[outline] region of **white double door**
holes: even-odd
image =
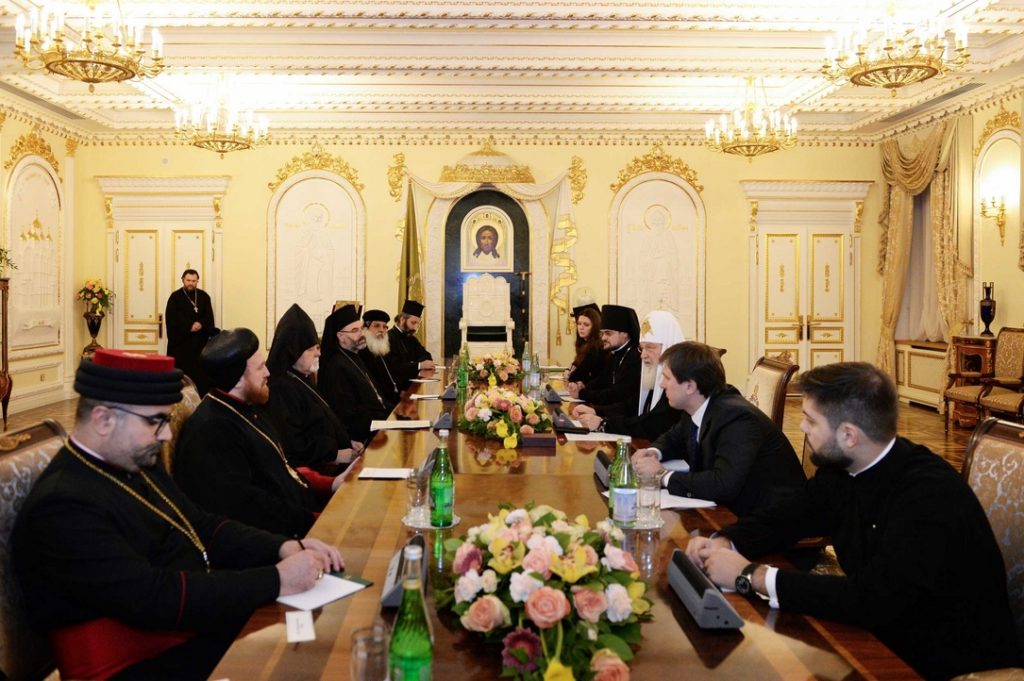
[[[863,209],[862,199],[871,183],[836,183],[830,192],[821,187],[811,187],[810,196],[800,194],[799,187],[780,187],[772,182],[773,188],[767,196],[761,194],[752,207],[751,256],[752,266],[750,325],[751,364],[759,356],[780,356],[799,365],[802,372],[824,364],[857,359],[859,295],[860,219]]]

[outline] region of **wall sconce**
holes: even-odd
[[[981,204],[981,216],[995,219],[999,232],[1001,246],[1005,245],[1006,213],[1005,198],[1000,198],[997,205],[995,196],[990,196],[987,202],[983,197]]]

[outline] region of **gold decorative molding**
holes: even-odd
[[[1021,118],[1019,113],[1015,111],[1007,111],[1002,103],[1000,103],[1000,109],[995,116],[987,121],[974,150],[974,155],[977,157],[987,141],[996,131],[1004,129],[1011,129],[1019,132],[1021,128]]]
[[[651,172],[664,172],[678,176],[689,184],[700,194],[703,190],[703,186],[698,181],[696,171],[689,167],[687,163],[681,159],[674,158],[665,153],[660,142],[656,142],[649,153],[643,156],[635,158],[619,173],[618,180],[610,185],[612,191],[617,192],[628,182],[640,174]]]
[[[221,230],[223,226],[222,207],[222,202],[223,196],[219,195],[215,195],[212,199],[212,204],[214,213],[215,229]]]
[[[75,157],[79,143],[78,139],[72,138],[67,138],[65,141],[65,149],[67,157]]]
[[[860,233],[862,228],[864,205],[864,201],[855,201],[854,231],[856,233]]]
[[[4,170],[9,170],[24,157],[34,155],[41,157],[49,163],[59,178],[63,179],[61,175],[58,162],[54,156],[51,148],[44,138],[39,135],[36,128],[32,128],[29,133],[19,136],[4,166]]]
[[[107,194],[104,198],[104,213],[107,229],[114,229],[114,221],[112,203],[113,197]]]
[[[502,183],[536,183],[528,166],[517,165],[511,162],[511,157],[494,149],[495,139],[492,134],[485,141],[481,148],[469,154],[466,158],[474,161],[478,158],[505,158],[510,162],[503,164],[495,164],[485,161],[480,163],[474,162],[461,162],[453,166],[444,166],[440,176],[440,182]]]
[[[400,199],[403,180],[407,173],[404,153],[396,153],[393,157],[393,165],[389,166],[387,170],[387,177],[389,188],[389,194],[397,203]]]
[[[2,111],[0,111],[0,130],[2,130],[4,123],[6,119],[6,112]]]
[[[268,188],[272,191],[276,190],[282,183],[292,176],[301,172],[309,170],[326,170],[342,176],[354,186],[360,192],[365,186],[358,181],[358,172],[341,157],[332,155],[324,151],[319,142],[314,142],[311,151],[295,156],[284,166],[277,171],[276,178],[268,184]]]
[[[568,175],[570,183],[571,199],[574,204],[579,204],[583,197],[588,177],[582,158],[578,156],[572,156],[570,168]]]
[[[749,231],[752,232],[757,232],[758,201],[750,201],[750,208]]]

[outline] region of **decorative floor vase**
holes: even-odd
[[[980,302],[980,320],[984,323],[985,327],[980,335],[984,337],[990,337],[994,335],[988,328],[994,319],[996,311],[996,302],[992,296],[994,287],[994,282],[983,283],[983,298]]]
[[[82,357],[91,357],[97,349],[103,347],[97,342],[96,338],[100,331],[102,321],[105,315],[103,313],[91,312],[86,312],[83,316],[86,321],[88,331],[91,337],[91,341],[83,350]]]

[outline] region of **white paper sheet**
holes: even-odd
[[[432,425],[430,420],[372,420],[370,426],[370,431],[391,430],[410,430],[428,428]]]
[[[661,489],[661,510],[668,510],[709,508],[717,506],[715,502],[702,499],[681,497],[670,494],[667,489]],[[606,499],[609,495],[609,491],[603,491],[602,494]]]
[[[409,468],[396,468],[364,467],[359,474],[358,479],[383,479],[387,480],[394,479],[404,479],[408,478],[413,469]]]
[[[612,433],[592,432],[584,434],[570,433],[565,433],[566,439],[568,441],[611,442],[616,442],[624,437],[629,437]]]
[[[411,399],[416,400],[433,400],[440,399],[440,394],[415,394],[415,393],[411,395]]]
[[[321,579],[317,580],[312,588],[304,592],[288,596],[279,597],[276,601],[301,610],[311,610],[321,607],[326,604],[350,595],[364,588],[365,585],[331,575],[326,575]]]
[[[414,378],[409,381],[412,383],[428,383],[439,382],[440,379],[436,378]]]

